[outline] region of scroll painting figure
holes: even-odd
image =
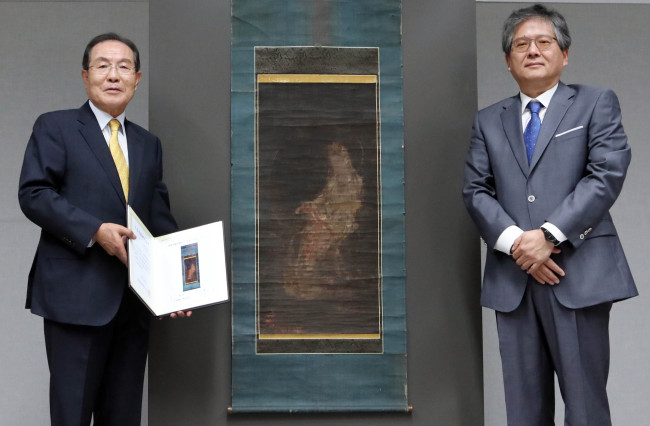
[[[342,144],[335,142],[328,146],[328,158],[330,166],[326,185],[314,200],[304,202],[296,209],[295,214],[304,215],[307,219],[306,223],[292,242],[292,246],[298,246],[296,255],[289,263],[286,274],[284,287],[287,293],[300,299],[315,299],[321,297],[328,291],[344,297],[346,292],[331,286],[337,283],[336,277],[342,273],[344,260],[341,251],[341,245],[351,233],[357,230],[356,213],[361,207],[361,203],[363,180],[352,165],[349,153]],[[322,281],[318,271],[329,271],[331,275]]]

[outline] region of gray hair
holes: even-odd
[[[532,19],[542,19],[548,21],[553,27],[558,44],[562,51],[567,51],[571,44],[571,38],[565,18],[558,12],[552,9],[547,8],[539,3],[535,5],[513,11],[504,23],[502,35],[502,48],[505,54],[509,55],[511,51],[511,47],[517,26],[526,21]]]

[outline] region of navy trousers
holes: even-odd
[[[50,412],[52,426],[88,426],[92,417],[94,426],[140,426],[144,375],[148,346],[150,314],[131,291],[126,289],[119,309],[114,319],[105,326],[97,327],[65,324],[45,319],[44,326],[46,349],[50,374]]]

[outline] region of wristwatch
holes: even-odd
[[[560,243],[550,231],[543,227],[540,227],[540,228],[544,234],[546,240],[552,243],[554,246],[558,246]]]

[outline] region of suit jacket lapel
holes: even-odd
[[[515,95],[509,105],[505,106],[501,114],[502,124],[508,141],[519,166],[522,172],[527,177],[529,173],[529,167],[523,139],[523,132],[521,124],[521,103],[519,95]]]
[[[87,101],[79,110],[79,122],[81,123],[80,132],[99,162],[121,201],[126,207],[126,202],[117,170],[109,148],[95,117]]]
[[[127,138],[129,161],[129,200],[134,200],[137,193],[137,182],[139,182],[139,175],[142,169],[143,151],[144,145],[142,137],[135,129],[128,120],[125,120],[125,125]]]
[[[534,154],[531,160],[530,169],[532,171],[556,132],[561,121],[564,117],[568,109],[573,102],[575,91],[569,87],[560,82],[558,88],[553,96],[545,114],[535,148]]]

